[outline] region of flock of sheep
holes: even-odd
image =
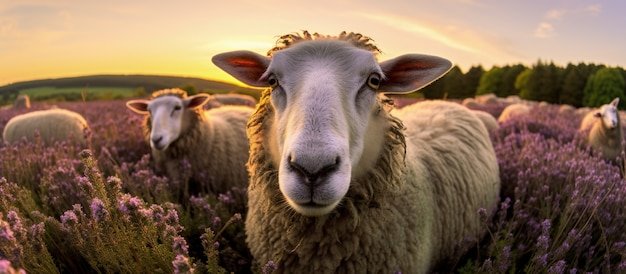
[[[180,89],[157,90],[148,100],[132,100],[127,102],[128,109],[145,116],[143,130],[146,142],[150,144],[155,170],[174,180],[190,179],[194,191],[224,192],[232,187],[248,183],[247,243],[257,263],[262,265],[273,259],[281,273],[371,272],[425,273],[457,252],[457,244],[467,238],[483,235],[486,229],[479,219],[479,210],[492,211],[499,200],[500,182],[499,168],[489,134],[498,124],[513,116],[526,114],[532,109],[527,104],[515,103],[508,106],[497,120],[490,114],[469,109],[468,102],[427,101],[396,109],[386,93],[410,93],[432,83],[452,67],[449,61],[435,56],[408,54],[383,62],[377,62],[378,49],[368,37],[355,33],[343,33],[333,37],[304,32],[282,36],[267,56],[248,51],[237,51],[218,54],[212,59],[216,65],[245,84],[266,88],[258,102],[235,103],[245,106],[223,106],[229,102],[207,106],[212,98],[205,94],[190,96]],[[39,137],[47,143],[72,138],[87,142],[88,125],[79,114],[61,109],[51,109],[16,116],[9,121],[3,133],[3,140],[10,143]],[[601,151],[607,159],[615,159],[621,150],[622,135],[616,100],[589,113],[580,129],[589,131],[589,145]],[[185,162],[192,166],[191,178],[183,178],[180,169]]]

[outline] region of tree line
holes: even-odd
[[[556,66],[553,62],[538,61],[530,67],[519,64],[515,65],[495,66],[486,71],[482,66],[473,66],[464,74],[458,66],[453,67],[446,75],[432,84],[422,89],[419,94],[428,99],[462,99],[479,95],[492,93],[500,97],[516,95],[523,99],[537,101],[543,101],[554,104],[567,104],[576,107],[596,107],[608,103],[614,98],[626,99],[626,71],[620,67],[609,67],[602,65],[581,63],[575,64],[570,63],[565,67]]]

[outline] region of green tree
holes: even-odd
[[[184,85],[183,85],[179,88],[186,91],[188,95],[194,95],[198,93],[198,92],[194,84],[189,83]]]
[[[477,87],[476,95],[491,94],[489,93],[497,94],[502,82],[502,76],[504,75],[504,71],[501,67],[494,66],[488,71],[483,74],[479,82],[478,89]]]
[[[460,98],[466,98],[475,96],[482,76],[485,72],[482,66],[472,66],[469,70],[463,77],[463,81],[462,94]]]
[[[463,74],[458,66],[454,66],[441,80],[443,81],[443,93],[446,98],[463,98]]]
[[[507,66],[503,67],[503,72],[502,79],[498,91],[499,92],[495,94],[499,97],[506,97],[510,95],[518,95],[520,91],[515,88],[515,83],[518,75],[526,69],[525,65],[517,64],[518,65]]]
[[[520,93],[520,97],[524,99],[536,101],[545,101],[551,103],[557,103],[558,101],[561,85],[562,74],[562,69],[558,68],[554,63],[547,64],[539,60],[533,67],[531,72],[521,72],[529,75],[522,75],[528,78],[522,78],[523,81],[519,83]]]
[[[598,107],[611,101],[616,97],[620,97],[620,99],[624,100],[624,91],[626,88],[626,82],[619,69],[606,67],[600,69],[592,75],[589,78],[583,91],[583,105],[590,107]]]
[[[532,75],[534,71],[531,68],[527,68],[519,74],[516,78],[515,84],[514,85],[517,91],[518,89],[520,98],[524,99],[528,99],[531,95],[532,91],[528,89],[528,82]]]

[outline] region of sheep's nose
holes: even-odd
[[[303,183],[308,186],[314,188],[323,183],[323,179],[337,170],[340,163],[340,157],[337,157],[324,163],[307,161],[299,161],[291,156],[290,155],[288,159],[291,170],[295,172],[303,178]]]
[[[160,143],[163,139],[163,136],[156,136],[151,139],[152,143],[155,147],[155,148],[159,149],[162,148],[162,144],[161,146]]]

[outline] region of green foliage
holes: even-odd
[[[178,87],[181,89],[186,91],[189,96],[197,94],[198,92],[194,84],[190,83],[188,83]]]
[[[499,67],[494,67],[483,74],[480,80],[478,88],[477,87],[476,95],[493,94],[498,94],[502,81],[504,74],[504,70]]]
[[[597,72],[590,76],[585,86],[583,93],[583,102],[584,106],[597,107],[612,101],[614,98],[618,97],[623,100],[625,97],[624,91],[626,88],[626,83],[619,69],[613,68],[606,68],[606,67],[598,70]]]
[[[544,101],[550,103],[554,103],[558,102],[561,86],[563,70],[555,66],[554,63],[546,64],[539,60],[533,67],[531,73],[521,72],[525,75],[520,74],[518,77],[525,77],[518,82],[516,79],[516,86],[520,88],[520,98],[536,101]]]

